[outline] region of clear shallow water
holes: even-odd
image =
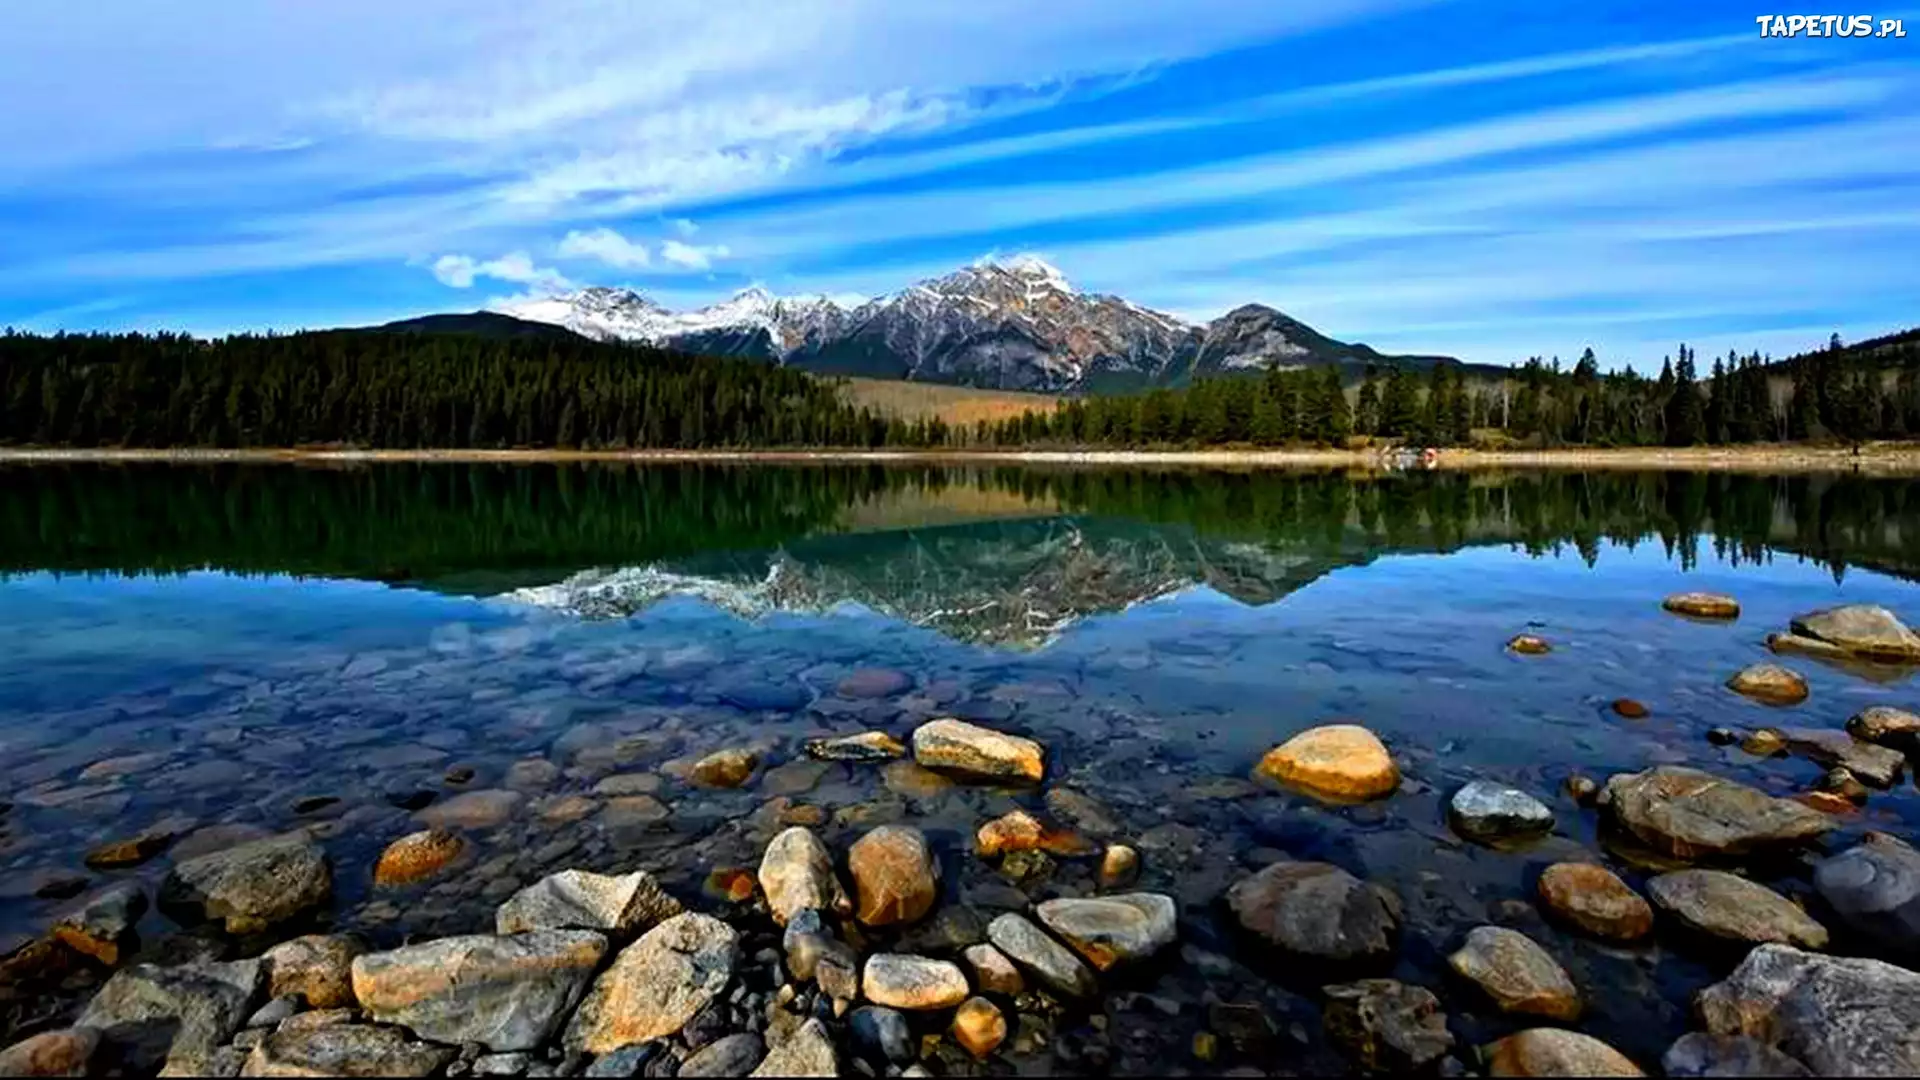
[[[968,853],[973,828],[1018,804],[1042,810],[1041,793],[945,786],[907,768],[766,768],[742,791],[700,792],[679,779],[684,763],[721,746],[753,746],[769,767],[800,761],[805,738],[956,715],[1038,737],[1050,747],[1049,782],[1101,800],[1144,855],[1143,886],[1179,897],[1187,943],[1241,957],[1218,899],[1236,878],[1282,854],[1328,859],[1399,891],[1409,912],[1399,976],[1437,989],[1462,1036],[1476,1040],[1519,1028],[1444,976],[1442,959],[1475,924],[1512,924],[1545,943],[1589,994],[1583,1027],[1650,1064],[1687,1023],[1687,994],[1731,965],[1674,940],[1623,950],[1560,932],[1532,912],[1533,878],[1553,860],[1599,857],[1641,879],[1596,836],[1596,817],[1559,793],[1564,779],[1684,761],[1785,794],[1808,789],[1821,769],[1710,746],[1709,727],[1837,726],[1866,704],[1920,704],[1920,686],[1900,672],[1863,675],[1793,659],[1814,690],[1805,706],[1769,709],[1721,688],[1794,613],[1842,602],[1879,602],[1920,623],[1920,492],[1912,481],[1621,474],[1349,478],[1338,475],[830,469],[404,467],[353,470],[117,468],[0,471],[0,800],[0,885],[81,868],[88,848],[156,824],[317,828],[337,864],[334,922],[382,939],[484,929],[504,893],[557,868],[650,869],[696,906],[709,870],[753,866],[784,812],[819,806],[836,851],[873,824],[904,819],[927,829],[944,858],[946,906],[992,911],[1024,902],[1014,885]],[[1114,1067],[1180,1060],[1214,1002],[1257,1004],[1274,1023],[1271,1043],[1231,1046],[1221,1063],[1339,1068],[1321,1041],[1311,988],[1253,957],[1223,967],[1189,955],[1133,977],[1177,1012],[1107,1003]],[[1399,796],[1337,809],[1240,783],[1263,751],[1303,728],[1339,717],[1361,720],[1387,740],[1409,778]],[[382,845],[417,826],[390,794],[503,788],[527,797],[507,823],[479,830],[464,872],[418,891],[373,891],[369,868]],[[1463,844],[1444,825],[1443,798],[1477,776],[1532,790],[1557,811],[1554,836],[1512,852]],[[605,811],[562,823],[546,812],[612,773],[656,773],[665,822]],[[1664,614],[1659,599],[1682,588],[1732,592],[1746,609],[1733,625],[1704,625]],[[1847,820],[1834,848],[1871,826],[1913,838],[1920,802],[1905,784]],[[874,701],[836,692],[846,675],[872,666],[907,673],[912,688]],[[43,930],[59,900],[0,898],[0,934]],[[1087,892],[1092,866],[1066,859],[1028,897]],[[1501,646],[1523,629],[1552,640],[1552,656],[1515,657]],[[1648,720],[1619,720],[1607,704],[1624,695],[1651,706]],[[90,879],[164,876],[168,858]],[[1804,895],[1803,869],[1785,865],[1771,884]],[[142,938],[163,943],[171,924],[152,914]],[[476,771],[463,786],[442,782],[453,765]],[[301,814],[310,795],[340,800]]]

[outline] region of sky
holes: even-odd
[[[1909,23],[1907,38],[1762,38],[1753,7],[1711,0],[1674,4],[1484,0],[914,0],[327,0],[5,0],[0,9],[0,324],[31,330],[178,329],[200,334],[365,324],[430,312],[472,310],[586,285],[628,285],[675,309],[716,302],[749,285],[849,300],[881,295],[985,257],[1038,253],[1077,285],[1199,321],[1263,302],[1342,340],[1500,364],[1594,348],[1605,364],[1653,368],[1683,340],[1704,356],[1754,348],[1783,356],[1839,333],[1849,341],[1920,324],[1920,7],[1874,13]]]

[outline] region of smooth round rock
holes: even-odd
[[[863,997],[876,1004],[902,1010],[921,1011],[951,1008],[966,1000],[971,992],[966,977],[957,965],[947,961],[903,954],[877,953],[868,958],[863,968],[860,986]]]
[[[1140,871],[1140,858],[1138,852],[1128,845],[1115,844],[1107,847],[1103,855],[1099,872],[1100,884],[1105,888],[1125,887],[1137,879]]]
[[[374,868],[374,883],[383,886],[398,886],[414,884],[435,877],[459,860],[466,848],[465,840],[458,834],[444,828],[434,828],[407,835],[393,842],[383,851]]]
[[[1506,647],[1510,651],[1522,655],[1543,655],[1553,652],[1553,647],[1549,642],[1540,636],[1522,633],[1515,636],[1508,641]]]
[[[1847,721],[1846,730],[1855,738],[1909,753],[1920,751],[1920,715],[1904,709],[1878,704],[1862,710]]]
[[[1676,766],[1658,766],[1641,773],[1617,774],[1607,781],[1606,806],[1613,820],[1654,851],[1677,858],[1688,859],[1706,856],[1733,856],[1802,845],[1835,828],[1829,817],[1791,800],[1776,798],[1747,786],[1697,770]]]
[[[975,1058],[984,1058],[992,1054],[1005,1040],[1008,1033],[1008,1024],[1000,1009],[989,1000],[975,996],[964,1002],[956,1012],[951,1028],[955,1040]]]
[[[922,767],[945,770],[981,778],[1037,782],[1044,778],[1044,748],[1033,740],[1007,734],[954,719],[938,719],[919,726],[912,734],[913,758]]]
[[[1818,949],[1827,945],[1828,931],[1785,897],[1759,884],[1726,872],[1708,869],[1692,869],[1659,875],[1649,880],[1648,889],[1653,902],[1690,929],[1716,937],[1755,944],[1777,942]]]
[[[1886,834],[1873,833],[1863,842],[1817,864],[1813,883],[1822,898],[1844,927],[1909,961],[1920,958],[1920,851]]]
[[[1795,635],[1831,644],[1864,659],[1895,663],[1920,663],[1920,636],[1906,626],[1889,610],[1878,605],[1854,604],[1804,614],[1791,619],[1790,628]]]
[[[1474,780],[1457,791],[1449,801],[1449,820],[1455,830],[1469,839],[1491,841],[1536,836],[1553,830],[1554,818],[1551,809],[1531,795],[1512,787],[1486,780]]]
[[[1044,901],[1035,908],[1040,922],[1099,970],[1106,971],[1120,964],[1146,959],[1174,942],[1177,937],[1177,907],[1172,897],[1154,893],[1138,893],[1097,898],[1063,898]]]
[[[741,787],[751,777],[758,764],[757,756],[745,750],[729,748],[713,752],[695,762],[688,775],[693,783],[702,787],[726,789]]]
[[[1482,926],[1470,931],[1461,949],[1448,956],[1449,966],[1460,975],[1478,984],[1503,1011],[1570,1021],[1578,1019],[1583,1007],[1577,988],[1560,964],[1533,940],[1519,932],[1504,927]]]
[[[758,879],[775,921],[783,926],[801,910],[841,910],[847,905],[846,894],[835,873],[831,854],[819,837],[805,827],[793,826],[776,835],[767,848],[758,871]]]
[[[888,825],[876,829],[857,840],[849,851],[848,864],[854,887],[857,918],[865,925],[876,926],[914,922],[932,909],[938,895],[936,868],[924,834],[910,826]]]
[[[1809,688],[1804,678],[1792,670],[1773,663],[1756,663],[1731,676],[1726,683],[1727,688],[1746,697],[1769,705],[1788,706],[1802,703],[1809,697]]]
[[[1255,774],[1321,796],[1337,800],[1364,800],[1389,795],[1399,788],[1400,773],[1383,743],[1369,730],[1353,723],[1320,726],[1301,732],[1267,753],[1256,767]]]
[[[1501,1039],[1485,1051],[1488,1075],[1494,1077],[1640,1077],[1646,1074],[1629,1059],[1604,1042],[1579,1033],[1555,1028],[1535,1028]]]
[[[1636,941],[1651,931],[1653,920],[1652,906],[1614,873],[1600,865],[1587,863],[1559,863],[1546,868],[1539,881],[1538,890],[1544,905],[1555,915],[1591,935],[1617,941]]]
[[[1683,592],[1666,597],[1662,605],[1665,610],[1677,614],[1706,619],[1728,620],[1737,618],[1741,611],[1740,605],[1733,597],[1709,592]]]

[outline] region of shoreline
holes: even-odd
[[[610,451],[442,449],[54,449],[0,448],[0,464],[119,463],[361,464],[380,463],[530,464],[574,462],[792,464],[969,464],[1228,467],[1241,468],[1341,467],[1383,470],[1382,462],[1375,451],[1318,449],[1100,450],[653,450]],[[1920,442],[1864,445],[1857,456],[1847,448],[1768,444],[1746,447],[1571,449],[1505,451],[1442,449],[1433,468],[1444,470],[1507,468],[1795,472],[1862,472],[1885,475],[1920,475]]]

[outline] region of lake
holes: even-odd
[[[335,862],[335,901],[320,919],[380,941],[489,930],[500,899],[554,869],[649,870],[693,908],[728,911],[723,870],[751,869],[783,823],[813,821],[835,852],[884,821],[924,828],[942,865],[942,910],[996,911],[1093,890],[1098,857],[1031,859],[1012,872],[970,853],[976,827],[1018,805],[1141,852],[1141,886],[1178,899],[1182,949],[1123,979],[1091,1014],[1062,1014],[1050,1039],[1011,1040],[1006,1058],[1019,1071],[1192,1069],[1196,1033],[1220,1037],[1214,1068],[1338,1069],[1312,984],[1244,948],[1221,897],[1235,881],[1280,858],[1325,859],[1399,894],[1406,921],[1395,977],[1435,989],[1463,1046],[1531,1026],[1499,1012],[1448,974],[1444,958],[1475,925],[1512,925],[1548,948],[1587,996],[1580,1027],[1649,1066],[1690,1023],[1688,997],[1738,960],[1662,931],[1638,946],[1602,944],[1543,919],[1533,900],[1540,869],[1559,860],[1605,861],[1638,888],[1650,866],[1616,850],[1565,783],[1678,762],[1785,796],[1811,790],[1826,770],[1798,757],[1759,758],[1709,740],[1712,728],[1838,727],[1866,705],[1920,703],[1912,673],[1780,658],[1811,684],[1804,705],[1763,706],[1723,687],[1797,613],[1844,603],[1877,603],[1920,623],[1920,481],[1859,476],[1588,472],[1358,474],[990,467],[384,464],[343,468],[249,465],[0,466],[0,807],[0,936],[39,934],[74,893],[127,877],[157,883],[174,859],[271,832],[310,828]],[[912,766],[809,762],[805,740],[879,727],[904,739],[919,722],[949,716],[1033,737],[1048,748],[1044,789],[973,787]],[[1342,719],[1366,725],[1387,743],[1405,778],[1392,798],[1344,807],[1248,780],[1262,754],[1304,728]],[[411,806],[477,790],[506,791],[459,873],[411,890],[374,889],[370,870],[383,845],[418,827]],[[1518,786],[1553,808],[1552,835],[1497,850],[1450,831],[1445,799],[1473,778]],[[1874,828],[1912,839],[1920,802],[1905,781],[1839,818],[1830,851]],[[712,791],[687,782],[691,761],[728,746],[753,750],[760,767],[743,788]],[[154,957],[247,948],[176,928],[157,911],[140,922],[141,947]],[[1661,598],[1684,589],[1731,593],[1744,608],[1736,621],[1708,624],[1663,612]],[[128,869],[88,870],[89,850],[157,828],[174,848]],[[64,996],[0,1004],[0,1027],[25,1032],[84,998],[84,972]],[[1805,860],[1785,860],[1763,879],[1790,898],[1810,895]],[[1103,811],[1073,822],[1046,790],[1083,792]],[[1522,631],[1551,642],[1550,655],[1520,656],[1504,646]],[[1645,719],[1616,715],[1620,697],[1646,704]]]

